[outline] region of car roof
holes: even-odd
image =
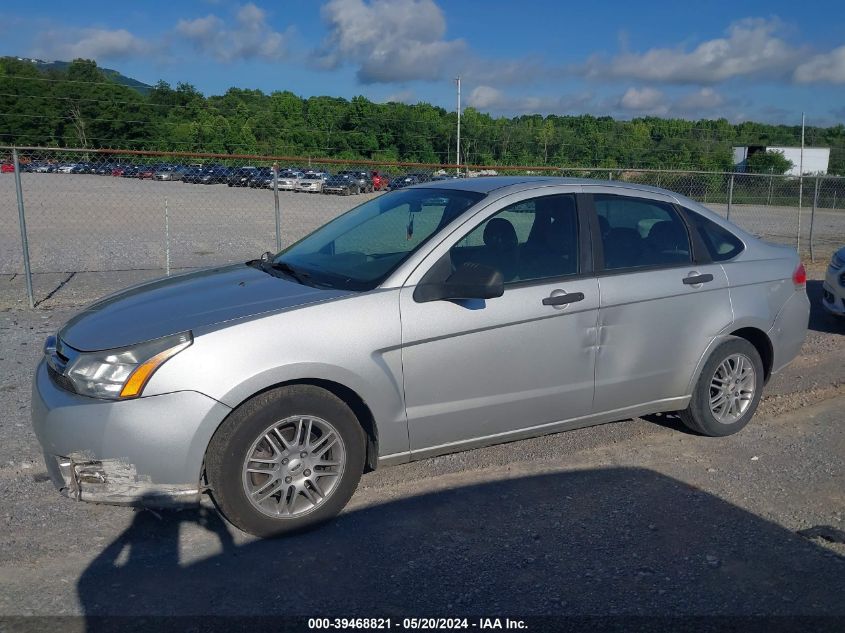
[[[603,186],[642,191],[678,197],[676,193],[653,186],[616,180],[603,180],[586,178],[549,177],[541,176],[482,176],[478,177],[439,180],[416,184],[414,188],[454,189],[488,194],[498,190],[507,188],[509,193],[531,190],[542,186],[564,185]]]

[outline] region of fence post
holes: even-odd
[[[799,175],[799,190],[798,205],[797,228],[796,246],[796,250],[800,257],[800,248],[801,226],[801,214],[803,203],[803,175]]]
[[[278,182],[278,162],[274,162],[273,167],[273,180],[274,200],[275,222],[276,252],[281,251],[281,236],[280,213],[279,193]]]
[[[167,197],[164,200],[165,222],[166,255],[166,276],[170,277],[171,269],[170,237],[169,224],[169,209]]]
[[[773,166],[770,170],[769,186],[768,193],[767,202],[767,206],[771,206],[772,195],[773,185]]]
[[[732,173],[730,179],[729,184],[729,188],[727,206],[727,210],[726,219],[730,221],[730,216],[732,208],[732,201],[734,186],[734,182],[735,174]]]
[[[34,309],[35,305],[32,284],[32,279],[27,232],[25,218],[25,210],[21,182],[19,159],[17,149],[13,147],[12,151],[14,170],[16,192],[19,216],[19,223],[21,235],[22,253],[24,261],[25,279],[28,298],[30,308]]]
[[[813,232],[814,234],[814,218],[818,203],[820,178],[817,176],[815,180],[815,187],[813,203],[811,214],[809,232],[809,245],[811,262],[815,262],[814,253]]]

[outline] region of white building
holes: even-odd
[[[747,171],[747,160],[749,156],[761,151],[779,152],[788,160],[792,162],[793,166],[786,174],[798,177],[801,163],[801,147],[769,146],[744,146],[742,147],[733,147],[734,164],[737,171]],[[803,171],[805,175],[827,174],[830,154],[830,148],[812,147],[805,147],[803,151]]]

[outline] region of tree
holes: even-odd
[[[747,171],[754,173],[762,173],[782,175],[794,167],[793,161],[787,160],[782,152],[767,150],[753,153],[747,159]]]
[[[191,84],[159,82],[145,93],[117,83],[90,60],[76,60],[66,65],[50,65],[45,71],[28,61],[0,57],[0,144],[105,147],[134,149],[236,152],[441,163],[455,162],[456,113],[430,104],[375,103],[359,95],[349,100],[324,96],[301,97],[285,89],[266,94],[260,90],[232,88],[220,95],[205,96]],[[495,116],[466,107],[462,118],[461,162],[475,164],[615,168],[670,168],[686,170],[725,171],[732,168],[732,146],[797,146],[800,142],[800,127],[749,122],[733,124],[724,119],[694,121],[645,117],[622,122],[608,116],[527,114],[513,117]],[[829,173],[845,173],[845,125],[824,128],[810,126],[805,130],[813,145],[831,148]],[[781,154],[760,153],[749,156],[749,171],[782,174],[792,166]]]

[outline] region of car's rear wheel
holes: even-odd
[[[290,385],[260,394],[234,410],[213,437],[206,454],[206,473],[212,498],[220,511],[232,524],[244,531],[260,537],[270,537],[311,527],[338,514],[352,496],[363,471],[365,456],[365,435],[355,415],[344,402],[329,392],[312,385]]]
[[[760,401],[763,387],[764,369],[760,356],[755,347],[745,339],[732,337],[718,345],[711,354],[698,379],[688,408],[679,414],[682,420],[690,429],[709,436],[726,436],[737,432],[746,426],[754,414]]]

